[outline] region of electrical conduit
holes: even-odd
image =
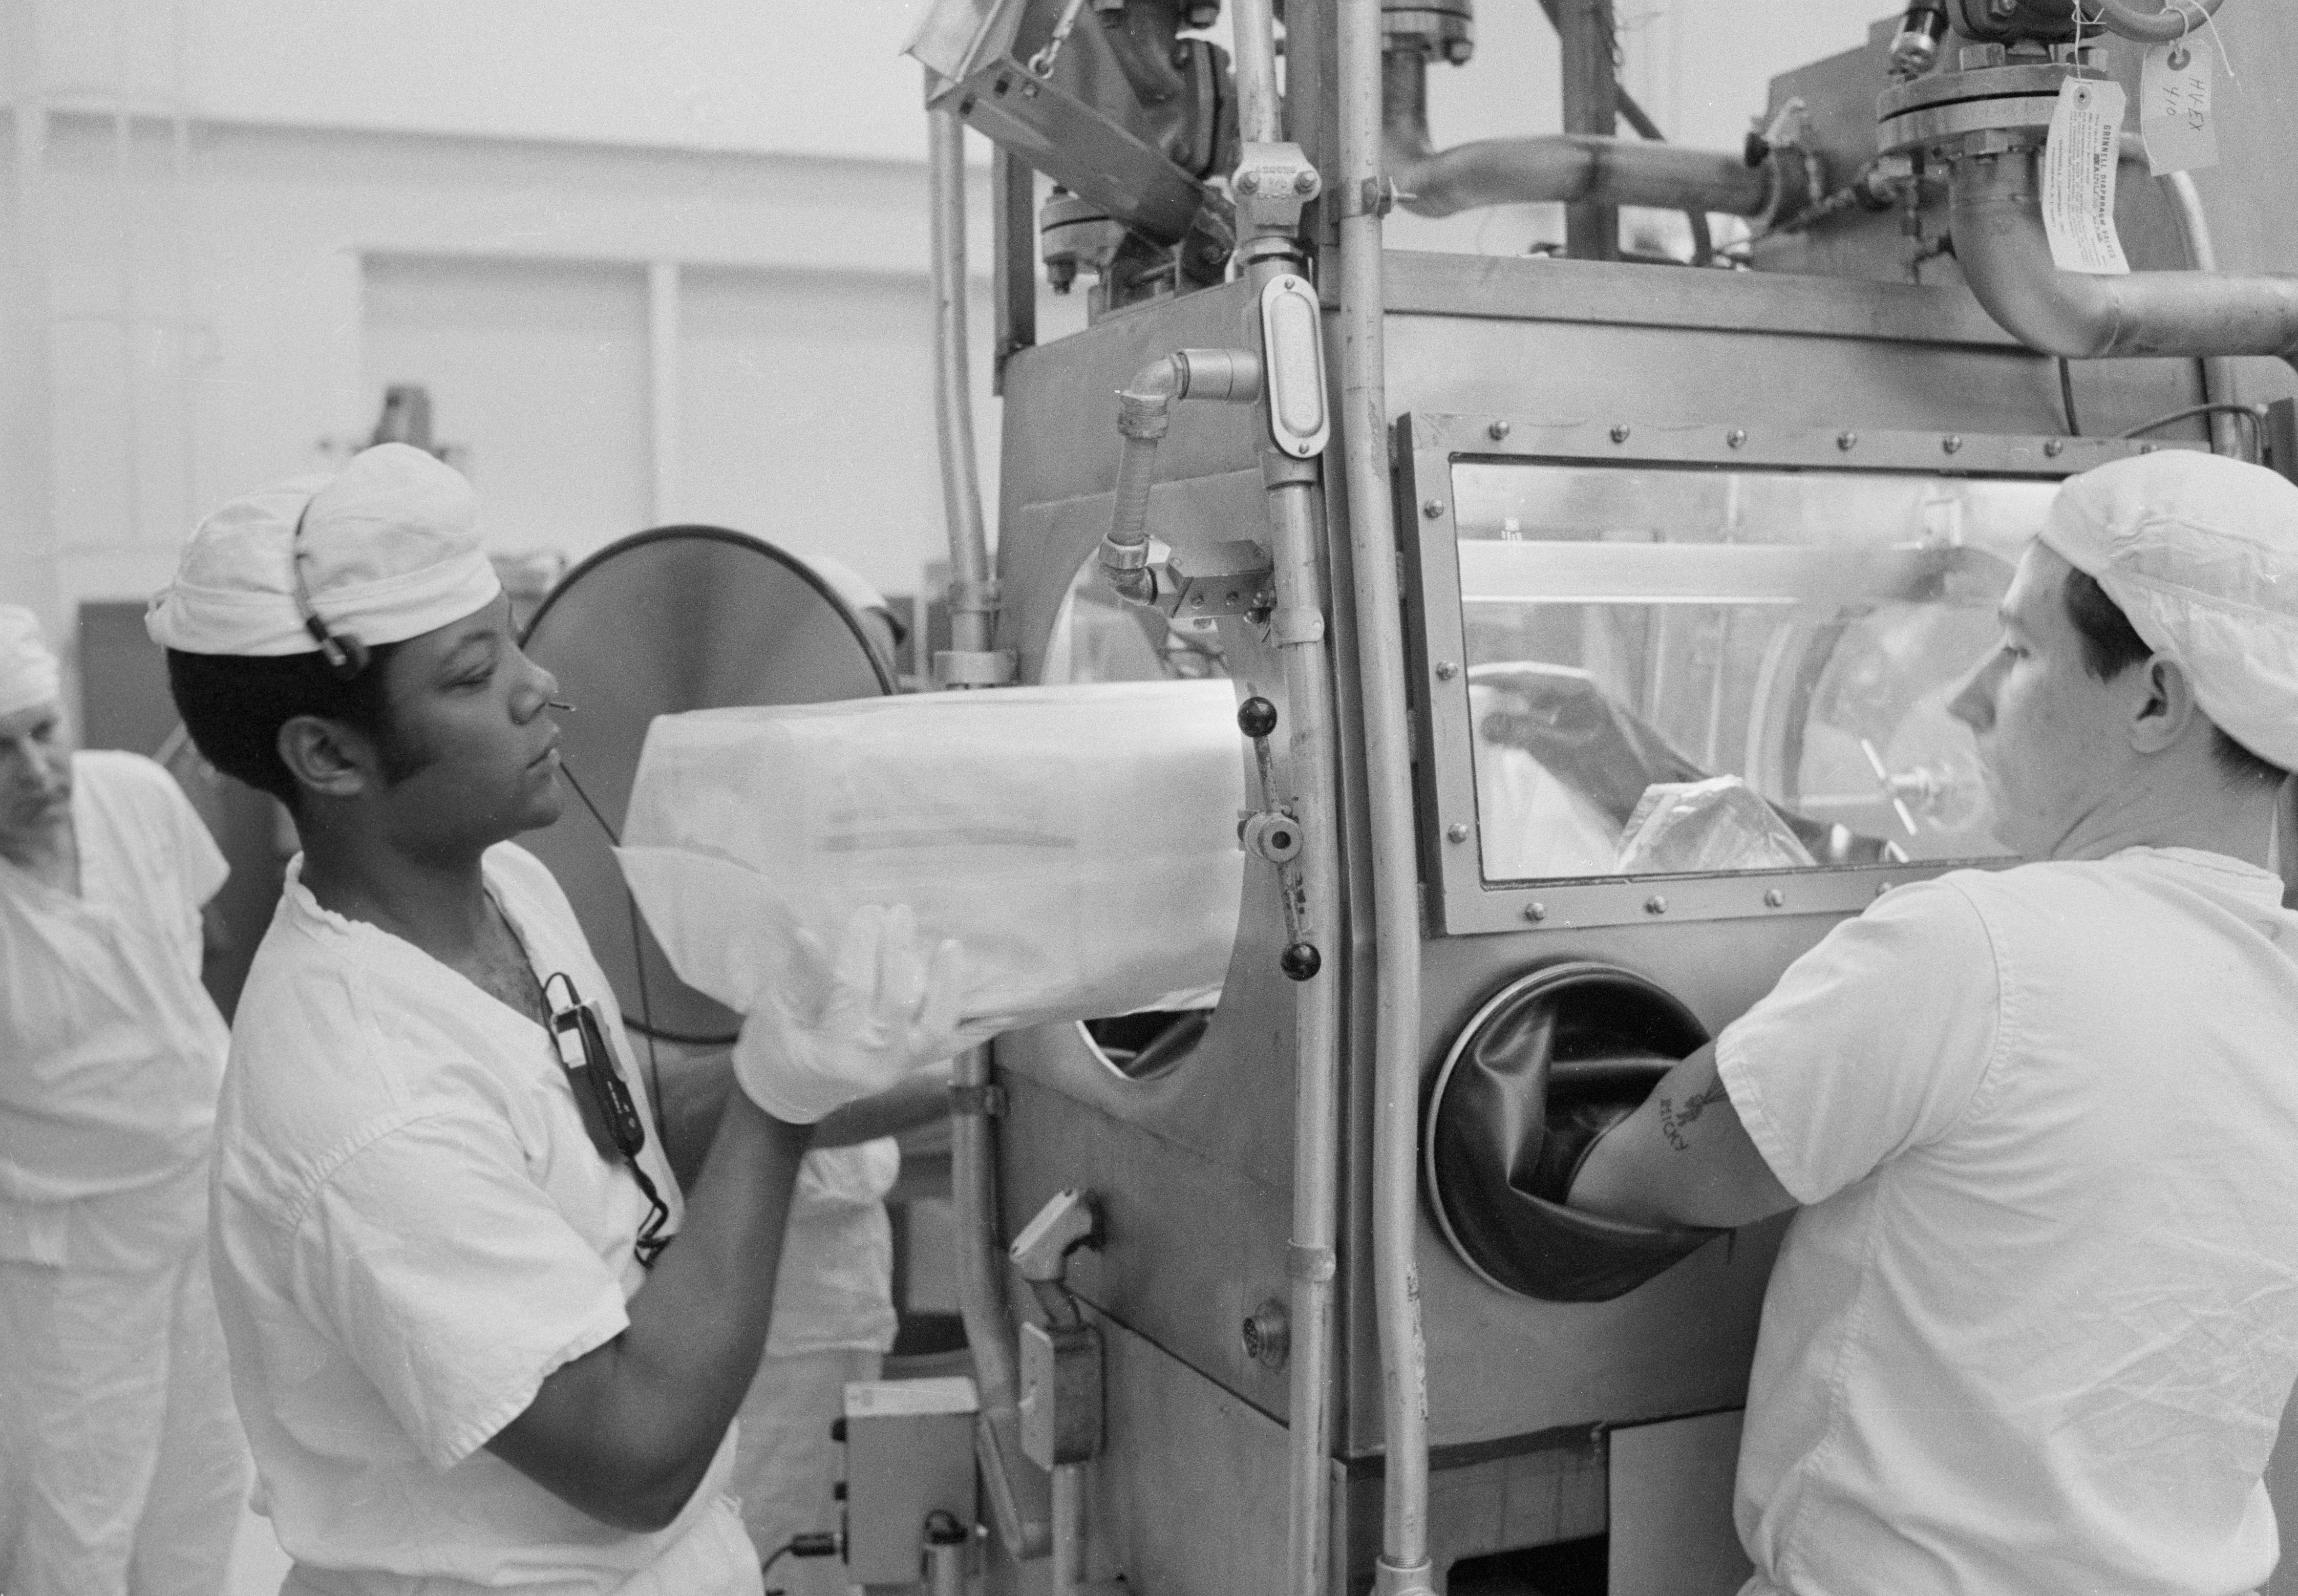
[[[1286,684],[1286,766],[1303,844],[1299,864],[1308,922],[1322,938],[1328,955],[1320,974],[1295,987],[1294,1171],[1289,1274],[1289,1467],[1285,1596],[1327,1596],[1332,1385],[1332,1324],[1338,1203],[1340,990],[1343,926],[1336,788],[1337,740],[1324,615],[1326,509],[1319,461],[1293,459],[1265,438],[1261,447],[1277,606],[1270,621]],[[1270,0],[1237,0],[1233,15],[1242,140],[1270,145],[1283,139]],[[1243,240],[1255,291],[1302,264],[1296,238],[1273,231]],[[1285,387],[1273,369],[1265,385],[1273,397]],[[1302,375],[1325,393],[1320,370]]]
[[[1376,943],[1375,1114],[1371,1220],[1376,1314],[1383,1366],[1385,1443],[1383,1542],[1375,1577],[1376,1596],[1414,1596],[1432,1590],[1426,1526],[1428,1470],[1424,1355],[1417,1277],[1417,1143],[1420,953],[1401,620],[1389,467],[1384,343],[1381,0],[1341,0],[1339,9],[1339,236],[1342,360],[1341,409],[1365,723]]]

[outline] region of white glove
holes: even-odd
[[[955,1007],[960,986],[960,950],[955,940],[945,940],[927,956],[919,941],[913,912],[905,906],[861,907],[848,922],[833,962],[811,933],[798,932],[799,967],[790,991],[775,993],[745,1021],[731,1057],[736,1079],[748,1096],[765,1112],[789,1123],[812,1123],[850,1101],[886,1091],[918,1068],[941,1061],[962,1050]]]

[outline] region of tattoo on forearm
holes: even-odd
[[[1712,1081],[1708,1087],[1688,1100],[1679,1109],[1668,1096],[1660,1099],[1660,1125],[1664,1136],[1674,1150],[1682,1152],[1690,1148],[1690,1129],[1709,1104],[1727,1101],[1728,1094],[1719,1077]]]

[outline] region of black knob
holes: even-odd
[[[830,1436],[833,1443],[843,1443],[847,1440],[846,1418],[841,1417],[833,1420],[830,1427]]]
[[[1296,982],[1304,982],[1315,977],[1321,968],[1321,954],[1312,943],[1302,941],[1289,944],[1280,955],[1280,968],[1287,978]]]
[[[1237,724],[1242,732],[1249,738],[1257,740],[1266,738],[1274,732],[1277,724],[1277,712],[1274,705],[1265,698],[1255,696],[1244,699],[1237,710]]]

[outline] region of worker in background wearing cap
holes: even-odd
[[[418,450],[390,443],[361,452],[334,477],[302,477],[226,505],[200,525],[148,619],[189,733],[211,762],[290,805],[302,844],[240,1001],[218,1121],[213,1228],[219,1304],[258,1474],[257,1499],[295,1564],[290,1596],[515,1590],[696,1596],[759,1591],[759,1559],[725,1491],[735,1448],[731,1422],[760,1360],[793,1181],[818,1121],[954,1052],[955,948],[922,951],[906,911],[860,910],[842,943],[744,1024],[731,1063],[736,1082],[706,1154],[660,1145],[609,988],[549,871],[507,839],[552,821],[560,807],[551,678],[518,650],[464,480]],[[700,1170],[682,1191],[673,1162]]]
[[[0,605],[0,1590],[20,1596],[57,1592],[218,1596],[247,1486],[246,1451],[232,1406],[206,1251],[210,1143],[228,1036],[202,982],[202,908],[226,880],[226,864],[196,814],[164,768],[130,752],[74,752],[60,701],[60,673],[30,611]]]
[[[1990,1596],[2045,1592],[2249,1592],[2277,1564],[2277,1526],[2261,1478],[2298,1367],[2298,922],[2272,869],[2277,798],[2298,756],[2298,488],[2255,466],[2168,450],[2100,467],[2062,485],[2000,606],[2005,635],[1952,704],[1974,733],[2001,840],[2030,863],[1897,887],[1791,966],[1773,990],[1591,1145],[1565,1184],[1573,1205],[1625,1220],[1731,1228],[1799,1205],[1768,1286],[1738,1467],[1737,1526],[1757,1572],[1744,1595]]]

